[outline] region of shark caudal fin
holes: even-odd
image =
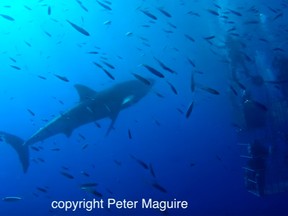
[[[24,172],[27,172],[29,165],[29,150],[27,145],[22,145],[24,144],[24,140],[14,135],[4,132],[0,131],[0,141],[3,141],[11,145],[13,148],[17,153],[21,163]]]

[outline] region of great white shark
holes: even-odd
[[[132,80],[120,83],[100,92],[98,92],[86,86],[77,83],[75,86],[80,98],[79,102],[73,107],[53,119],[41,128],[28,139],[25,141],[19,137],[6,132],[0,131],[0,141],[3,141],[11,145],[17,153],[21,163],[24,172],[27,172],[29,165],[29,146],[42,141],[57,134],[64,134],[68,137],[72,134],[73,130],[83,125],[105,118],[111,118],[111,123],[107,131],[107,135],[111,131],[118,116],[120,111],[135,104],[145,96],[148,94],[151,89],[153,84],[153,80],[149,80],[152,85],[148,85],[138,80]]]

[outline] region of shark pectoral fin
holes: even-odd
[[[86,86],[79,84],[77,84],[73,86],[76,88],[76,89],[79,95],[80,99],[80,101],[86,100],[86,99],[91,97],[97,93],[97,92],[90,88]]]
[[[114,113],[110,116],[112,121],[111,122],[108,129],[107,128],[106,136],[108,136],[111,131],[114,127],[114,125],[118,116],[119,112],[119,111]]]

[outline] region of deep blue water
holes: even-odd
[[[264,103],[266,107],[258,106],[259,112],[272,107],[269,103],[276,98],[284,102],[287,97],[281,90],[283,84],[276,86],[266,83],[254,83],[240,72],[239,82],[245,85],[245,90],[236,85],[231,76],[233,61],[227,50],[231,49],[225,42],[227,35],[232,34],[241,44],[241,57],[246,56],[247,66],[252,73],[259,75],[265,80],[276,80],[276,70],[272,64],[274,57],[287,55],[287,0],[276,2],[272,1],[213,1],[187,0],[163,1],[141,0],[133,1],[66,1],[12,1],[3,0],[0,4],[0,26],[1,48],[0,84],[1,113],[0,130],[17,136],[26,140],[56,116],[60,115],[80,102],[74,84],[82,84],[98,92],[102,91],[124,81],[135,79],[132,72],[155,81],[151,91],[137,103],[119,113],[113,129],[108,136],[105,135],[111,121],[107,118],[85,125],[75,129],[69,138],[61,133],[30,146],[30,167],[24,174],[16,152],[7,144],[1,141],[0,166],[1,197],[0,206],[0,215],[198,215],[288,215],[286,192],[259,197],[248,192],[245,187],[243,166],[247,163],[240,157],[242,140],[235,119],[243,121],[242,98],[248,88],[259,102]],[[52,201],[71,201],[92,200],[93,198],[106,201],[110,198],[142,201],[142,198],[157,200],[185,200],[190,204],[186,210],[170,209],[164,213],[156,209],[108,209],[88,211],[79,209],[74,212],[51,208]],[[269,124],[259,132],[252,131],[248,136],[251,141],[267,131],[280,131]],[[145,64],[164,74],[162,78],[150,72]],[[96,187],[81,189],[82,183],[98,183]],[[93,61],[103,66],[115,79],[111,79],[101,68],[96,66]],[[162,68],[157,59],[176,72],[172,73]],[[4,197],[18,197],[22,200],[6,202]],[[187,116],[188,107],[193,101],[193,111]],[[195,90],[191,91],[191,75],[195,82]],[[170,82],[176,90],[176,94],[170,87]],[[169,13],[172,17],[162,12],[159,8]],[[71,176],[64,176],[63,171]],[[72,26],[69,22],[79,27]]]

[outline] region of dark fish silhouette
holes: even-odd
[[[62,171],[60,173],[65,177],[69,179],[74,179],[74,176],[66,172]]]
[[[152,183],[152,186],[158,190],[163,193],[167,193],[167,190],[163,187],[157,183],[155,182],[156,183]]]
[[[128,135],[129,139],[132,139],[132,135],[130,129],[128,129]]]
[[[219,13],[216,11],[211,9],[207,9],[207,11],[211,14],[215,16],[219,16]]]
[[[192,112],[194,105],[194,101],[192,101],[189,106],[187,110],[185,115],[187,119],[189,118]]]
[[[52,7],[48,6],[48,15],[51,15],[51,8]]]
[[[157,17],[149,12],[150,11],[144,10],[140,10],[142,13],[154,20],[157,20]]]
[[[96,0],[99,5],[105,9],[108,10],[110,10],[111,12],[112,8],[107,5],[102,3],[97,0]]]
[[[133,76],[140,81],[147,85],[151,85],[151,82],[147,79],[137,74],[133,73],[132,74]]]
[[[68,20],[66,20],[74,29],[86,36],[90,36],[90,34],[83,28],[73,23]]]
[[[145,64],[142,65],[153,74],[161,78],[164,78],[164,75],[160,72],[152,67]]]
[[[139,159],[132,155],[130,155],[131,158],[135,160],[138,164],[142,166],[143,168],[148,170],[149,168],[149,166],[143,161]]]
[[[35,113],[29,109],[26,110],[33,116],[35,116]]]
[[[5,19],[11,21],[15,21],[15,19],[10,16],[4,14],[0,14],[0,16],[1,16]]]
[[[176,89],[173,84],[167,81],[168,84],[175,95],[178,95],[178,93]]]
[[[162,8],[157,8],[162,14],[169,18],[173,17],[172,16],[172,15]]]
[[[61,75],[54,74],[54,76],[61,80],[65,82],[69,82],[68,78],[67,78],[64,76],[59,76]]]
[[[104,72],[110,79],[115,80],[115,78],[110,72],[103,68],[102,69]]]

